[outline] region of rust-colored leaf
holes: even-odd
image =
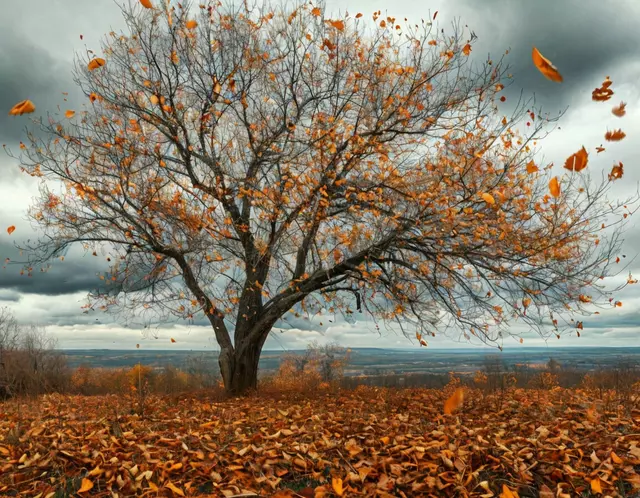
[[[469,42],[462,48],[462,53],[467,56],[469,56],[471,52],[472,48]]]
[[[172,343],[176,343],[176,340],[174,338],[170,338],[170,342]]]
[[[623,163],[619,161],[618,165],[613,166],[611,171],[608,176],[609,181],[613,181],[622,178],[624,172],[623,168]]]
[[[532,174],[540,170],[538,168],[534,161],[532,160],[527,163],[526,168],[527,173]]]
[[[579,151],[568,157],[563,167],[568,170],[573,171],[579,172],[586,168],[588,161],[588,154],[584,146],[583,146]]]
[[[626,113],[626,104],[625,102],[621,102],[618,106],[615,106],[612,110],[612,114],[618,117],[623,117]]]
[[[457,388],[451,397],[447,399],[444,405],[444,414],[448,415],[452,414],[456,410],[463,406],[464,398],[464,392],[462,388]]]
[[[10,236],[15,230],[17,228],[13,225],[12,225],[7,228],[7,232]]]
[[[620,129],[617,130],[609,131],[606,132],[605,136],[605,140],[610,141],[619,141],[625,138],[627,134]]]
[[[545,77],[553,81],[562,83],[563,79],[555,66],[539,52],[539,51],[534,45],[532,52],[532,58],[534,64]]]

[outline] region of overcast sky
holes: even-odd
[[[471,57],[479,59],[498,58],[509,48],[508,60],[515,80],[506,95],[515,99],[522,90],[552,115],[569,106],[558,130],[545,140],[542,149],[546,160],[555,162],[559,175],[564,159],[584,145],[591,151],[589,169],[596,179],[618,161],[625,163],[625,179],[616,183],[611,195],[620,196],[634,192],[640,179],[638,138],[640,134],[640,30],[640,3],[636,0],[541,0],[531,1],[497,0],[386,1],[336,0],[327,3],[328,11],[362,12],[368,15],[379,9],[391,16],[418,21],[438,11],[437,24],[446,31],[456,17],[478,35]],[[16,150],[20,140],[24,140],[28,116],[8,117],[7,113],[16,102],[30,98],[37,106],[36,115],[72,108],[78,97],[70,75],[74,52],[100,49],[99,41],[104,34],[124,27],[118,6],[111,0],[33,0],[22,2],[4,2],[0,24],[0,142]],[[100,313],[81,313],[87,292],[96,286],[96,274],[105,264],[78,249],[47,273],[35,273],[33,278],[21,277],[15,265],[0,269],[0,306],[10,306],[21,323],[44,324],[62,348],[134,348],[137,342],[144,349],[217,349],[209,327],[177,325],[156,328],[152,338],[141,338],[141,331]],[[339,318],[323,316],[310,321],[299,320],[290,324],[295,328],[275,331],[266,343],[265,349],[303,349],[310,340],[335,341],[353,347],[418,347],[390,326],[376,331],[373,323],[359,319],[354,326]],[[37,236],[25,219],[25,212],[37,191],[38,181],[19,171],[16,161],[0,150],[0,260],[18,258],[13,244]],[[549,346],[640,346],[640,285],[629,287],[618,296],[624,307],[584,320],[585,329],[581,339],[574,336],[551,342]],[[560,84],[545,79],[531,63],[531,50],[534,45],[556,65],[565,80]],[[613,81],[614,97],[607,103],[591,102],[591,93],[608,74]],[[609,145],[604,153],[596,155],[592,149],[604,142],[604,131],[621,126],[628,135],[624,141]],[[632,219],[623,252],[630,261],[640,246],[640,225]],[[441,334],[430,340],[430,347],[469,347]],[[611,107],[622,100],[627,102],[627,115],[621,119],[610,114]],[[546,345],[542,340],[524,331],[524,346]],[[630,265],[630,271],[640,277],[640,260]],[[18,227],[10,237],[5,230],[10,224]],[[521,347],[515,340],[506,342],[505,347]],[[68,102],[64,102],[62,92],[69,92]]]

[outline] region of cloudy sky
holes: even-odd
[[[469,26],[478,36],[471,56],[478,59],[497,58],[510,48],[508,59],[515,82],[506,95],[516,99],[521,90],[552,114],[569,107],[557,130],[543,142],[542,151],[547,160],[555,162],[558,170],[566,157],[584,145],[590,150],[604,142],[604,131],[622,126],[628,137],[599,155],[591,154],[589,168],[596,179],[619,160],[626,165],[624,180],[617,182],[610,195],[619,197],[636,191],[640,177],[638,138],[640,134],[640,57],[636,48],[640,45],[640,3],[635,0],[560,0],[515,1],[511,0],[447,0],[431,1],[331,0],[326,10],[370,13],[379,9],[396,18],[428,19],[438,10],[437,22],[446,32],[454,18]],[[99,42],[104,34],[124,27],[118,6],[111,0],[31,0],[27,2],[6,2],[0,21],[0,142],[16,150],[28,121],[27,116],[9,118],[8,111],[17,102],[28,98],[37,105],[37,115],[73,107],[79,96],[70,77],[74,52],[100,49]],[[81,309],[88,291],[96,287],[96,272],[105,267],[80,250],[70,253],[63,263],[57,263],[49,273],[35,273],[33,277],[19,276],[19,268],[10,265],[0,270],[0,305],[11,308],[21,323],[45,325],[63,348],[132,348],[139,342],[142,348],[216,349],[209,327],[176,325],[158,327],[151,338],[141,338],[141,331],[103,314],[83,314]],[[376,331],[372,322],[359,320],[353,325],[332,317],[317,317],[312,321],[291,322],[292,329],[274,332],[265,349],[302,348],[312,339],[358,347],[417,347],[391,326]],[[0,150],[0,260],[19,258],[13,244],[38,236],[25,219],[25,211],[38,191],[38,181],[19,171],[17,162]],[[549,346],[640,346],[640,285],[627,287],[619,297],[624,307],[586,320],[583,338],[565,337]],[[545,79],[531,63],[531,49],[534,45],[557,66],[564,78],[562,85]],[[615,97],[606,104],[591,102],[591,92],[609,74],[614,83]],[[623,252],[630,261],[640,246],[640,226],[633,218],[629,226]],[[441,334],[429,342],[433,348],[469,346]],[[611,115],[609,109],[623,99],[627,104],[627,114],[622,120]],[[544,341],[524,332],[525,346],[545,345]],[[640,259],[629,266],[631,272],[640,276]],[[18,227],[11,236],[5,230],[10,224]],[[62,92],[69,92],[68,102],[64,102]],[[515,340],[505,347],[520,347]],[[177,342],[171,346],[168,337],[174,337]]]

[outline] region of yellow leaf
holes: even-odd
[[[495,204],[495,200],[493,196],[491,194],[487,193],[482,193],[481,196],[485,202],[492,205]]]
[[[555,177],[550,180],[549,185],[549,189],[552,196],[556,198],[560,196],[560,187],[557,176]]]
[[[600,480],[597,476],[596,478],[591,480],[590,482],[590,486],[593,493],[597,493],[602,494],[602,490]]]
[[[515,498],[518,496],[512,491],[511,491],[509,487],[504,484],[503,484],[502,488],[502,492],[500,495],[501,498]]]
[[[29,100],[24,100],[15,105],[9,112],[9,115],[20,115],[28,113],[31,113],[35,111],[35,105]]]
[[[444,405],[444,413],[448,415],[453,413],[453,411],[457,410],[463,405],[464,397],[464,392],[462,388],[457,388],[451,397],[447,399]]]
[[[92,481],[90,479],[84,478],[83,477],[81,486],[77,493],[81,493],[86,492],[92,489],[94,485]]]
[[[341,478],[334,478],[336,477],[332,478],[332,486],[334,490],[338,496],[342,496],[344,492],[343,486],[343,482]]]
[[[104,66],[106,62],[105,59],[101,58],[94,58],[88,63],[88,67],[89,71],[92,71],[100,67]]]

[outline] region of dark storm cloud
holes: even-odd
[[[507,91],[513,97],[523,89],[525,96],[536,95],[536,102],[552,115],[567,106],[581,105],[590,101],[590,95],[586,94],[601,83],[610,70],[617,68],[610,76],[614,82],[623,75],[630,60],[638,61],[640,3],[622,0],[612,0],[605,2],[593,0],[545,0],[527,1],[487,0],[480,2],[473,0],[465,0],[461,3],[453,2],[447,6],[452,16],[460,16],[462,22],[475,32],[479,38],[474,46],[474,55],[482,57],[489,51],[493,59],[498,59],[505,49],[512,47],[507,59],[511,67],[515,82]],[[560,84],[546,79],[533,65],[531,55],[533,45],[556,66],[565,80]]]

